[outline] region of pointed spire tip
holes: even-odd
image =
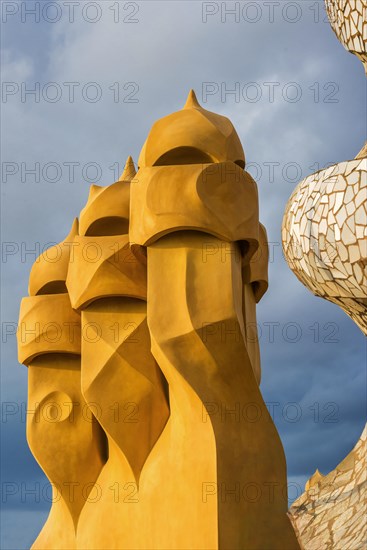
[[[192,88],[189,92],[185,105],[184,104],[184,109],[191,108],[201,108],[201,107],[197,99],[197,97],[194,90]]]
[[[130,154],[126,161],[124,169],[119,179],[119,181],[128,181],[128,182],[132,180],[136,174],[136,171],[133,159]]]
[[[71,230],[71,233],[76,235],[78,234],[79,226],[79,221],[77,217],[76,217],[73,222]]]
[[[71,240],[76,236],[78,235],[79,229],[79,222],[78,218],[75,218],[72,224],[69,234],[66,236],[65,241],[67,242]]]
[[[88,200],[92,200],[100,191],[102,188],[103,187],[93,184],[90,187]]]

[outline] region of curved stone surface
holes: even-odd
[[[193,162],[198,163],[211,163],[233,161],[244,169],[245,163],[245,158],[241,142],[233,125],[229,119],[221,115],[203,109],[198,102],[195,93],[191,90],[183,109],[162,118],[154,123],[140,154],[138,164],[139,168],[155,166],[188,164]]]
[[[28,394],[27,439],[30,449],[48,478],[52,488],[52,506],[47,519],[31,550],[76,550],[76,536],[80,514],[94,487],[98,476],[106,460],[106,437],[88,407],[81,392],[81,317],[72,308],[65,284],[67,269],[74,237],[77,232],[77,225],[75,221],[72,230],[64,242],[48,250],[33,266],[30,281],[30,293],[38,294],[22,299],[17,337],[19,360],[28,366]],[[48,261],[56,251],[55,262]]]
[[[107,436],[109,448],[109,458],[97,482],[103,493],[98,509],[98,521],[111,522],[111,512],[107,495],[112,481],[123,487],[127,484],[138,486],[143,466],[157,441],[169,417],[168,391],[165,379],[151,352],[150,334],[147,325],[147,274],[146,257],[135,253],[138,248],[131,246],[129,236],[130,180],[135,174],[131,157],[129,157],[120,181],[98,191],[88,202],[81,214],[81,229],[88,234],[76,237],[74,260],[69,266],[67,285],[73,307],[81,311],[83,336],[82,343],[82,375],[81,386],[84,397],[92,409],[97,405],[98,419]],[[94,503],[90,503],[84,510],[78,535],[79,545],[99,544],[103,548],[110,544],[108,535],[99,529],[98,524],[92,525]],[[128,519],[125,503],[117,501],[112,515],[122,526]],[[95,534],[92,544],[89,539],[91,532]],[[121,537],[115,537],[116,544],[121,544]],[[88,256],[88,247],[92,255]]]
[[[266,292],[268,288],[268,272],[269,254],[267,234],[266,229],[263,224],[259,223],[259,246],[255,254],[251,257],[250,262],[243,261],[242,275],[244,284],[251,284],[256,301],[257,304]]]
[[[115,445],[124,453],[133,473],[129,480],[138,484],[143,465],[159,437],[169,417],[168,391],[166,382],[151,352],[150,334],[147,325],[146,303],[141,300],[122,298],[109,298],[95,301],[82,311],[83,326],[88,327],[88,338],[84,338],[82,352],[82,391],[88,403],[98,403],[98,419],[108,436],[111,447]],[[110,479],[116,481],[121,480],[119,468],[110,469]],[[103,509],[100,505],[100,516],[105,518]],[[115,451],[111,448],[111,454]]]
[[[242,276],[243,286],[242,309],[244,324],[244,330],[247,349],[253,370],[258,384],[260,384],[261,378],[261,372],[260,351],[257,322],[256,309],[256,305],[264,295],[268,288],[268,264],[269,254],[267,236],[265,227],[260,222],[259,227],[259,247],[248,263],[246,256],[242,256]]]
[[[248,244],[247,257],[251,257],[258,245],[259,233],[257,185],[251,176],[234,163],[230,161],[216,164],[191,164],[178,166],[162,166],[143,168],[139,170],[131,186],[131,207],[130,238],[132,242],[146,246],[151,244],[164,235],[181,230],[193,230],[208,233],[226,241],[245,240]]]
[[[66,293],[67,291],[65,284],[72,249],[75,236],[78,234],[78,220],[75,219],[70,232],[66,238],[60,243],[47,249],[37,258],[31,269],[29,280],[29,286],[28,290],[30,296],[35,296],[41,294],[51,294]]]
[[[18,330],[18,358],[19,362],[27,365],[37,356],[50,353],[81,354],[81,340],[80,315],[72,309],[68,294],[59,294],[57,295],[46,295],[26,297],[22,299],[20,310]]]
[[[139,260],[133,252],[130,245],[128,235],[112,235],[114,236],[86,237],[76,237],[74,241],[74,253],[73,262],[70,262],[66,284],[73,308],[78,309],[85,307],[93,301],[104,297],[121,296],[133,297],[146,300],[146,265]]]
[[[205,263],[202,258],[203,243],[208,242],[214,250],[221,248],[222,242],[212,236],[207,236],[199,232],[182,231],[165,236],[148,248],[148,322],[152,339],[152,351],[174,392],[182,377],[192,393],[201,400],[208,434],[215,439],[217,453],[205,456],[209,466],[217,472],[208,490],[208,480],[202,480],[211,498],[217,498],[218,517],[205,518],[214,528],[218,524],[218,548],[290,550],[299,546],[287,516],[286,491],[286,463],[281,441],[261,395],[252,367],[245,341],[241,304],[242,292],[241,264],[238,243],[230,243],[231,252],[224,262],[220,254],[212,254]],[[187,487],[197,487],[197,471],[187,475]],[[189,548],[208,548],[197,533],[197,541]],[[256,498],[242,492],[251,486],[258,493]],[[206,454],[205,446],[200,445],[195,448],[199,456]],[[272,498],[266,491],[267,483],[273,487]],[[200,495],[193,493],[193,507]],[[189,512],[186,519],[191,523]],[[237,490],[238,496],[232,494]]]
[[[31,550],[76,550],[76,535],[81,511],[90,498],[95,499],[95,484],[106,459],[106,442],[104,434],[87,405],[81,393],[80,380],[80,355],[74,355],[58,353],[51,353],[35,357],[28,365],[28,394],[27,439],[30,449],[52,485],[52,506],[46,522],[33,545]]]
[[[282,240],[284,253],[289,266],[303,284],[315,294],[339,305],[357,324],[363,332],[367,333],[367,229],[366,225],[367,213],[367,159],[363,158],[337,164],[309,176],[298,185],[289,200],[283,217]]]
[[[91,186],[87,203],[80,213],[80,220],[79,235],[84,236],[103,236],[128,234],[129,224],[130,192],[130,183],[133,179],[136,173],[133,160],[130,155],[126,161],[124,169],[118,181],[105,187],[94,185]]]

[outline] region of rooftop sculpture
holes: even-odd
[[[267,289],[268,254],[265,228],[259,223],[257,185],[245,169],[245,156],[238,135],[229,119],[202,109],[192,91],[183,109],[154,123],[140,155],[137,174],[130,157],[120,180],[105,188],[92,186],[87,204],[66,240],[60,247],[62,253],[55,265],[39,258],[31,273],[30,296],[22,302],[19,329],[19,360],[29,367],[29,403],[39,403],[28,420],[27,435],[32,451],[51,482],[56,498],[45,526],[34,544],[33,549],[186,549],[288,550],[300,548],[287,514],[286,462],[281,441],[259,390],[261,372],[256,323],[256,304]],[[37,334],[29,339],[26,329],[36,324]],[[75,489],[76,498],[70,502],[70,483]],[[65,328],[74,326],[72,343]]]

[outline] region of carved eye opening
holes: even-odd
[[[104,236],[121,235],[128,234],[129,230],[129,220],[119,217],[110,216],[102,218],[93,222],[86,232],[86,236],[92,236],[96,237],[100,236]]]
[[[209,164],[219,162],[213,156],[197,148],[189,146],[181,146],[173,149],[163,154],[154,164],[154,166],[182,165],[197,164]],[[238,159],[233,162],[243,169],[245,168],[245,161],[242,159]]]
[[[39,289],[36,295],[60,294],[64,294],[68,292],[65,281],[61,280],[56,280],[58,281],[53,281],[49,282]]]
[[[208,164],[216,161],[208,154],[194,147],[182,146],[183,147],[178,147],[171,150],[162,155],[154,164],[154,166],[182,165],[187,164]]]

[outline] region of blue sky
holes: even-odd
[[[47,481],[26,446],[24,417],[21,413],[27,394],[27,369],[17,363],[16,342],[13,330],[18,318],[19,301],[27,292],[29,270],[38,252],[63,238],[86,201],[90,184],[108,185],[114,181],[129,153],[136,160],[151,124],[158,118],[182,107],[189,89],[194,88],[203,107],[230,117],[243,143],[249,169],[258,182],[261,220],[267,228],[271,249],[270,286],[258,309],[263,376],[261,385],[264,398],[271,408],[285,448],[291,497],[299,496],[306,480],[318,467],[323,474],[335,467],[354,445],[364,427],[366,408],[365,340],[358,328],[338,307],[312,295],[293,275],[283,259],[280,243],[281,220],[287,200],[299,180],[326,164],[354,158],[366,137],[366,82],[361,62],[342,48],[327,22],[322,1],[274,2],[228,2],[170,1],[118,2],[106,0],[99,2],[79,2],[73,15],[67,2],[41,2],[39,17],[26,12],[37,2],[2,2],[2,172],[2,343],[1,386],[3,405],[1,465],[3,486],[11,493],[2,502],[2,549],[28,549],[47,517]],[[36,94],[25,93],[33,88]]]

